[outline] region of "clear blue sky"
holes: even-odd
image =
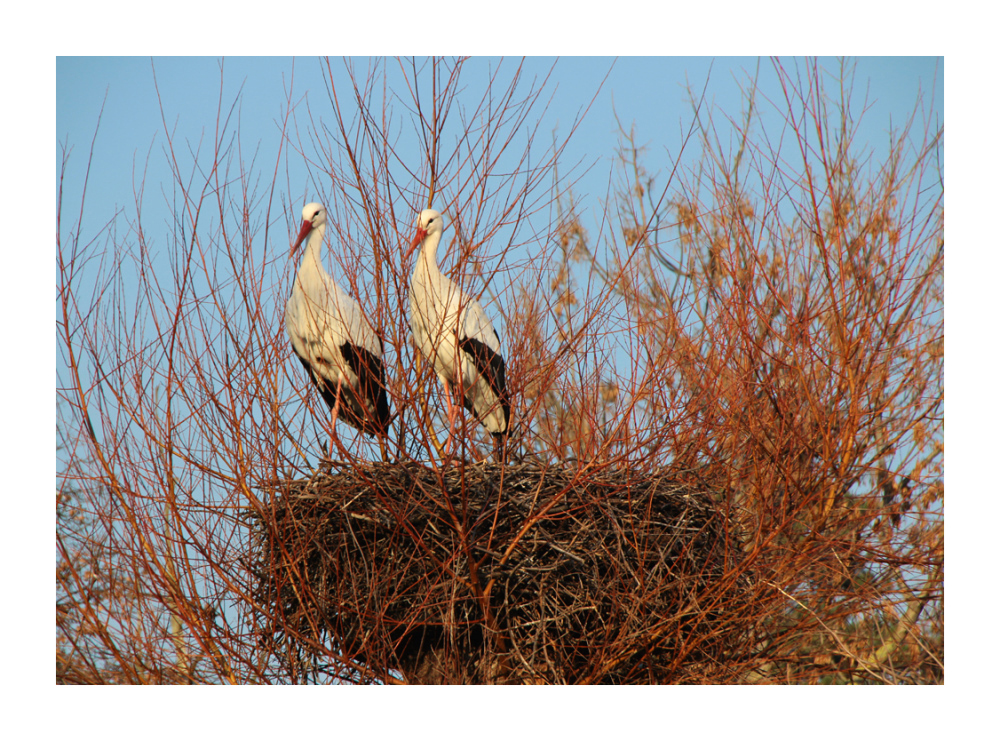
[[[269,183],[281,142],[280,125],[288,106],[286,90],[293,79],[292,102],[297,105],[295,127],[311,127],[306,101],[314,122],[334,126],[322,62],[314,58],[214,58],[60,57],[56,65],[56,174],[62,144],[73,148],[65,182],[65,219],[75,221],[90,142],[103,106],[88,183],[83,243],[99,232],[120,209],[125,215],[118,228],[135,219],[135,192],[144,182],[143,223],[145,239],[160,260],[169,249],[173,182],[165,152],[168,130],[183,173],[191,171],[191,151],[202,147],[201,167],[210,161],[221,97],[223,119],[239,92],[238,107],[229,131],[238,131],[242,161],[256,160],[254,175]],[[689,88],[699,95],[708,81],[705,97],[715,114],[720,135],[726,136],[723,114],[739,118],[744,107],[743,93],[759,66],[759,106],[768,117],[767,98],[779,102],[783,96],[771,60],[752,58],[571,58],[528,58],[521,73],[525,84],[544,78],[556,63],[546,89],[554,95],[537,132],[545,140],[555,131],[561,140],[601,88],[560,162],[560,175],[579,162],[581,177],[573,187],[585,228],[598,232],[602,206],[616,179],[612,160],[619,142],[619,124],[634,126],[637,142],[647,147],[643,164],[650,173],[669,170],[692,118]],[[943,117],[943,63],[938,57],[866,58],[855,60],[852,107],[856,119],[868,100],[854,146],[875,148],[879,162],[888,143],[890,127],[904,125],[923,91],[923,118]],[[328,177],[307,170],[300,155],[286,147],[278,183],[279,193],[272,206],[291,203],[288,224],[297,224],[299,209],[306,200],[322,200],[309,175],[328,188]],[[477,57],[463,68],[461,82],[470,107],[480,99],[490,70],[499,60]],[[349,88],[342,60],[336,58],[330,65],[339,89]],[[804,60],[786,59],[781,63],[788,72],[806,74]],[[286,235],[280,230],[270,232],[273,248],[284,250]],[[832,75],[840,73],[837,59],[820,60]],[[519,61],[511,58],[502,63],[511,71]],[[415,149],[413,168],[421,158]]]
[[[255,161],[253,180],[270,181],[281,143],[281,123],[288,107],[288,86],[296,109],[291,129],[334,124],[322,59],[269,57],[216,58],[198,57],[58,57],[56,65],[56,175],[62,144],[73,148],[65,179],[64,218],[71,224],[76,218],[91,140],[101,114],[89,176],[82,232],[85,244],[120,212],[119,230],[135,219],[137,189],[144,187],[142,214],[145,241],[159,261],[169,258],[171,206],[175,188],[166,153],[169,132],[182,173],[191,173],[194,150],[201,148],[200,167],[210,162],[221,98],[223,119],[238,96],[238,105],[228,131],[238,131],[241,161]],[[537,133],[545,141],[555,133],[562,140],[597,94],[560,161],[560,175],[576,165],[581,175],[573,187],[585,229],[597,234],[605,200],[617,180],[613,159],[620,140],[619,124],[634,128],[637,142],[646,147],[643,165],[650,174],[669,171],[692,119],[691,91],[698,96],[703,89],[721,135],[728,136],[724,116],[740,117],[745,105],[743,93],[759,68],[758,105],[766,119],[775,115],[766,102],[770,98],[780,107],[783,95],[771,60],[754,58],[606,57],[532,58],[525,60],[521,84],[526,87],[552,73],[542,99],[552,96]],[[854,151],[873,148],[879,162],[888,145],[890,128],[904,125],[922,94],[922,119],[943,118],[943,61],[934,57],[873,57],[854,60],[852,110],[860,122]],[[301,156],[285,145],[273,208],[290,203],[287,223],[294,230],[301,205],[308,200],[325,200],[318,190],[329,187],[329,177],[307,169]],[[460,101],[471,107],[479,102],[497,58],[474,58],[462,69]],[[349,89],[349,81],[340,58],[329,63],[339,90]],[[803,59],[782,59],[781,64],[790,74],[807,74]],[[272,249],[284,250],[286,235],[279,229],[269,232]],[[520,60],[502,61],[500,90]],[[830,74],[839,75],[839,60],[821,59]],[[518,255],[508,254],[507,266],[517,264]],[[412,168],[422,159],[415,148]],[[384,63],[391,76],[397,63]],[[834,77],[824,81],[835,93]],[[363,70],[368,60],[353,60]],[[697,156],[697,145],[685,157]]]
[[[105,103],[89,183],[87,213],[95,226],[105,223],[117,207],[132,206],[134,183],[140,182],[148,155],[146,206],[154,212],[162,206],[158,185],[170,185],[163,150],[166,140],[153,74],[154,67],[167,126],[174,134],[174,142],[195,145],[204,136],[211,142],[220,96],[220,58],[59,57],[56,66],[57,168],[59,143],[74,147],[67,178],[67,202],[74,205],[100,108]],[[691,120],[686,83],[699,92],[709,78],[707,100],[733,116],[741,112],[740,89],[758,64],[757,58],[560,58],[549,86],[556,92],[541,131],[546,134],[556,127],[562,137],[610,69],[608,80],[572,142],[564,162],[597,163],[577,189],[588,207],[596,208],[607,191],[610,163],[618,138],[615,110],[625,125],[635,124],[638,141],[648,146],[647,169],[653,172],[669,166],[669,153],[679,149],[681,129]],[[856,109],[867,95],[870,105],[860,128],[861,137],[874,145],[885,145],[890,124],[901,125],[909,115],[922,89],[926,106],[933,106],[943,119],[943,61],[933,57],[869,57],[857,59],[854,96]],[[240,87],[239,133],[245,154],[259,146],[258,162],[273,164],[280,138],[278,128],[285,106],[285,87],[292,77],[293,59],[279,57],[225,59],[223,101],[228,107]],[[320,62],[314,58],[294,59],[294,98],[307,97],[313,110],[330,122]],[[474,98],[477,75],[497,60],[477,59],[462,73]],[[760,60],[763,93],[780,95],[769,60]],[[528,58],[525,77],[544,76],[554,60],[550,58]],[[292,203],[300,201],[309,187],[303,170],[300,189],[289,195]],[[293,188],[298,163],[292,155],[289,164]],[[835,72],[836,59],[822,60]],[[335,74],[342,68],[340,60],[333,60]],[[161,218],[146,219],[147,224],[164,223]],[[796,60],[782,60],[787,67]]]

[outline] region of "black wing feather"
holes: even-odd
[[[361,397],[366,401],[366,408],[374,410],[374,420],[367,414],[366,419],[384,435],[391,420],[387,401],[384,366],[381,358],[364,348],[350,343],[345,343],[340,346],[341,354],[359,380],[359,389]]]
[[[509,424],[510,410],[510,405],[506,387],[505,374],[505,364],[502,356],[480,340],[468,336],[459,340],[459,349],[472,358],[478,372],[487,382],[500,401],[504,416],[505,428]],[[467,394],[463,400],[464,407],[473,414],[478,414],[472,407]]]
[[[338,417],[357,429],[369,434],[385,434],[391,420],[386,396],[383,365],[380,359],[365,349],[344,342],[339,349],[344,360],[359,379],[360,390],[356,390],[348,384],[341,384],[341,402]],[[329,408],[333,409],[336,403],[336,384],[324,377],[292,343],[292,349],[315,384]],[[374,418],[369,410],[374,408]]]

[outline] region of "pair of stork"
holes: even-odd
[[[338,418],[369,435],[386,435],[391,418],[387,401],[381,338],[356,303],[323,269],[320,251],[327,224],[326,209],[319,203],[308,203],[303,209],[303,224],[291,252],[292,258],[305,240],[306,248],[285,312],[286,329],[295,352],[332,411],[332,426]],[[504,458],[510,411],[499,338],[481,306],[438,270],[436,253],[444,227],[442,215],[431,208],[420,212],[419,225],[403,264],[419,246],[420,252],[410,284],[410,326],[418,350],[432,365],[446,390],[449,430],[446,455],[450,455],[457,413],[452,394],[459,392],[463,406],[475,415],[494,438],[497,460]]]

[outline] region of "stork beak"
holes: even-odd
[[[424,227],[419,227],[411,243],[411,247],[407,255],[408,258],[425,239],[427,235],[427,231]]]
[[[312,230],[312,224],[308,221],[303,221],[301,229],[295,242],[291,249],[291,255],[294,255],[302,243]]]

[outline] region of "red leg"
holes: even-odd
[[[451,449],[453,443],[454,427],[456,418],[457,408],[453,403],[451,397],[451,388],[446,386],[445,393],[445,397],[448,410],[448,420],[449,424],[448,431],[448,436],[445,447],[445,455],[450,458],[452,454]]]
[[[341,386],[341,381],[338,381],[335,397],[335,403],[331,413],[331,436],[329,452],[329,459],[333,460],[334,439],[335,431],[335,425],[339,410],[339,406]]]

